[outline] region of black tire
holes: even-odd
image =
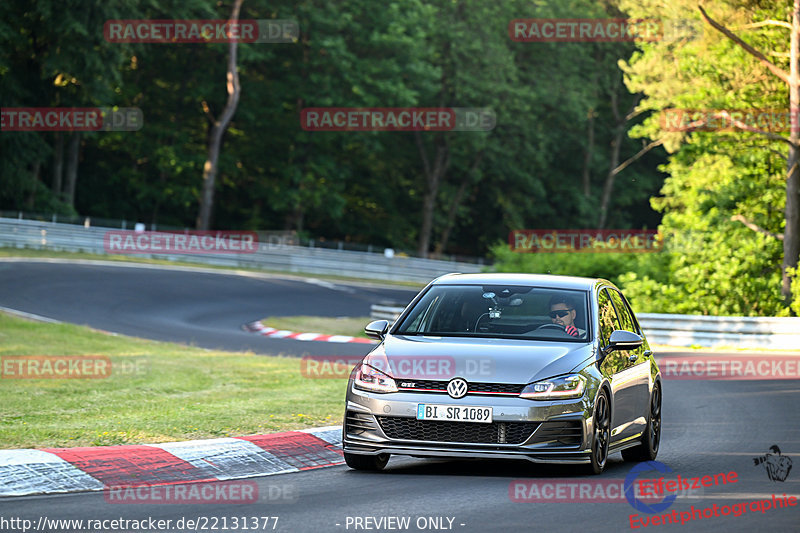
[[[344,456],[346,464],[352,469],[364,471],[382,471],[388,462],[390,455],[388,454],[369,455],[353,454],[344,451]]]
[[[588,472],[596,475],[602,473],[605,467],[607,461],[610,439],[610,427],[611,417],[610,404],[605,389],[601,389],[596,398],[594,407],[593,422],[593,433],[591,443],[591,462],[588,466]]]
[[[650,402],[650,412],[648,418],[648,422],[641,443],[635,447],[626,449],[621,452],[624,460],[630,462],[637,462],[652,461],[656,459],[659,448],[661,432],[661,396],[660,385],[656,384],[651,395]]]

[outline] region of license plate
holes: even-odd
[[[416,416],[417,420],[431,420],[450,421],[467,422],[492,423],[492,407],[466,406],[460,406],[436,404],[418,404]]]

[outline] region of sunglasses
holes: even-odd
[[[553,319],[557,317],[562,318],[568,314],[574,309],[569,309],[567,310],[559,310],[551,311],[549,314],[550,318],[554,318]]]

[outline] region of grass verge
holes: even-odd
[[[108,334],[81,326],[32,322],[0,313],[0,449],[151,443],[275,432],[342,423],[346,379],[309,379],[301,376],[299,358],[261,356],[250,353],[224,352]],[[100,379],[16,379],[9,375],[15,363],[8,363],[8,357],[22,355],[104,355],[110,358],[113,370],[108,377]]]
[[[368,338],[364,333],[364,327],[373,320],[369,317],[337,317],[297,316],[291,316],[287,317],[268,317],[260,321],[265,326],[296,332],[328,334],[329,335],[346,335],[357,337]]]

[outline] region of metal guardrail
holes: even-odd
[[[377,320],[385,319],[392,323],[397,319],[404,309],[404,307],[400,307],[382,304],[372,304],[371,307],[370,318]]]
[[[92,226],[111,229],[130,230],[140,227],[142,231],[165,232],[183,232],[191,229],[184,226],[150,223],[143,223],[122,219],[114,219],[93,217],[17,211],[6,211],[0,210],[0,218],[58,223],[85,226]],[[366,243],[321,238],[311,238],[300,234],[295,230],[270,230],[268,231],[256,231],[262,238],[267,237],[277,242],[303,247],[318,248],[375,253],[386,253],[387,247]],[[482,266],[491,266],[491,261],[484,257],[441,253],[430,258],[448,262],[454,261]],[[415,251],[396,249],[391,249],[391,254],[400,257],[418,257]]]
[[[702,346],[706,347],[729,346],[757,348],[800,350],[800,318],[792,317],[741,317],[641,313],[636,315],[648,339],[658,344],[678,346]]]
[[[641,313],[636,315],[649,342],[656,344],[685,347],[695,346],[708,347],[730,346],[747,348],[788,349],[800,350],[800,318],[788,317],[725,317],[694,315],[660,314]],[[384,319],[394,322],[405,307],[382,304],[371,305],[371,319]]]
[[[396,256],[390,257],[375,253],[304,247],[260,241],[256,253],[196,254],[135,254],[136,257],[180,261],[239,268],[243,267],[283,272],[333,275],[375,280],[407,281],[425,283],[436,277],[451,272],[474,273],[482,271],[480,265],[459,262]],[[5,218],[0,218],[0,247],[79,252],[107,255],[104,246],[104,237],[107,231],[119,229]]]

